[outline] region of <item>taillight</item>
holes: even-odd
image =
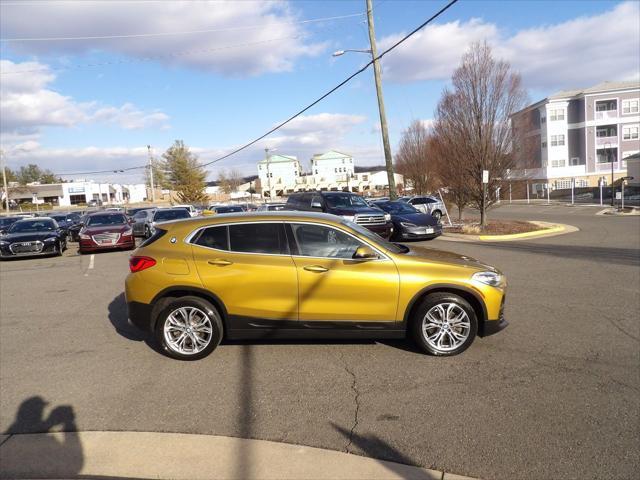
[[[131,273],[139,272],[154,266],[157,263],[156,260],[150,257],[142,256],[135,256],[130,258],[129,263]]]

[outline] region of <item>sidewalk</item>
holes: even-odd
[[[363,479],[448,480],[473,480],[466,477],[324,449],[260,440],[252,440],[229,437],[186,434],[135,432],[79,432],[71,433],[23,434],[0,437],[0,478],[78,478],[98,477],[104,479],[125,478],[167,478],[179,480],[218,479],[267,479],[298,480]]]

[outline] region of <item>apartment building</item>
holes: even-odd
[[[627,174],[626,158],[640,151],[639,126],[640,83],[635,82],[604,82],[590,88],[558,92],[512,115],[512,122],[519,144],[516,168],[510,172],[510,180],[528,180],[531,184],[554,189],[571,188],[572,181],[576,187],[591,187],[610,182],[612,166],[615,180]]]
[[[354,160],[352,156],[333,150],[324,153],[314,155],[311,159],[311,173],[303,174],[297,157],[286,155],[273,155],[258,162],[258,173],[264,197],[277,197],[300,191],[347,191],[365,193],[388,190],[387,171],[355,173]],[[403,175],[395,174],[396,185],[403,186]]]

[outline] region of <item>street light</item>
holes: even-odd
[[[372,7],[372,0],[366,0],[367,14],[368,32],[371,49],[349,49],[339,50],[333,53],[334,58],[342,55],[347,52],[366,53],[370,55],[372,59],[379,112],[385,160],[385,164],[388,178],[389,190],[389,195],[391,200],[395,200],[397,196],[390,144],[384,103],[382,90],[380,64],[377,55]]]

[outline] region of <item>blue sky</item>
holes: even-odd
[[[147,143],[160,155],[175,139],[182,139],[207,162],[256,137],[323,93],[362,65],[367,57],[355,53],[333,58],[330,53],[341,48],[368,48],[363,0],[325,1],[224,2],[106,1],[7,0],[0,2],[2,39],[78,37],[153,34],[141,37],[75,40],[7,41],[1,42],[1,141],[9,167],[35,162],[58,173],[121,168],[145,163]],[[412,119],[429,121],[450,75],[471,42],[486,39],[492,46],[496,56],[508,60],[522,75],[532,101],[562,89],[590,86],[605,80],[637,79],[640,68],[640,11],[638,2],[566,1],[498,1],[462,0],[384,60],[383,83],[393,148]],[[252,173],[266,146],[300,158],[306,167],[311,154],[336,149],[353,154],[358,165],[381,164],[383,160],[372,71],[367,71],[284,129],[243,152],[211,167],[209,177],[214,180],[220,168],[237,168],[247,175]],[[380,50],[436,12],[446,1],[375,0],[374,5],[376,33]],[[135,174],[88,177],[133,182],[142,178]]]

